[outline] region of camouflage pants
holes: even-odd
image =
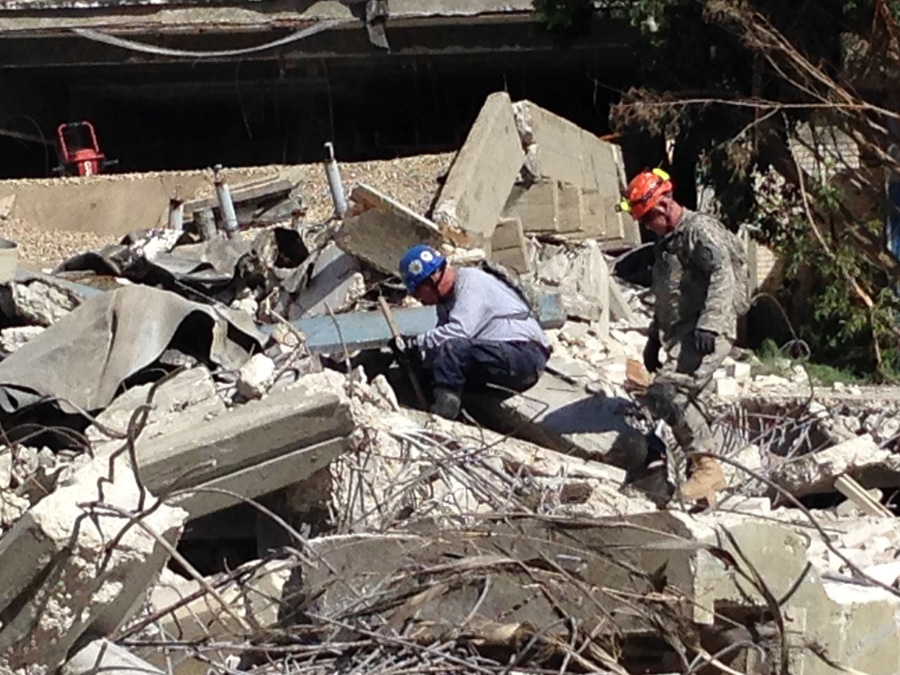
[[[653,383],[646,392],[644,401],[651,413],[658,419],[665,421],[670,427],[680,448],[685,451],[715,452],[710,428],[701,406],[707,388],[715,371],[732,350],[732,341],[720,336],[716,338],[714,351],[707,355],[700,355],[695,348],[693,331],[666,346],[667,359],[656,374]]]

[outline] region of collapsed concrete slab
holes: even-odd
[[[218,395],[210,372],[206,367],[199,366],[180,373],[170,380],[157,386],[152,399],[151,408],[141,435],[142,440],[146,441],[163,433],[167,425],[189,408],[194,420],[209,420],[227,411],[224,402]],[[110,406],[96,416],[96,420],[107,429],[123,434],[127,432],[129,423],[136,409],[146,404],[153,384],[146,384],[129,389],[117,397]],[[107,434],[96,426],[92,425],[84,432],[90,441],[99,442],[110,440]]]
[[[719,514],[696,517],[676,512],[662,512],[596,520],[592,523],[520,519],[509,526],[491,521],[469,532],[442,531],[440,537],[427,534],[327,537],[312,542],[303,568],[304,592],[315,599],[314,615],[327,618],[340,616],[352,606],[355,618],[379,614],[388,626],[403,626],[405,637],[426,642],[437,639],[489,641],[499,628],[566,639],[571,633],[561,617],[569,617],[588,635],[615,639],[617,657],[604,664],[613,672],[641,672],[622,666],[652,650],[655,664],[677,655],[664,646],[654,647],[646,641],[665,625],[673,637],[681,635],[689,653],[707,661],[725,645],[714,646],[724,632],[747,623],[758,633],[771,637],[754,646],[749,630],[737,631],[730,650],[717,656],[731,672],[754,672],[764,662],[784,665],[784,672],[800,675],[829,675],[835,671],[825,660],[840,664],[842,671],[887,675],[900,669],[900,629],[893,618],[900,609],[900,598],[884,590],[825,581],[810,564],[805,544],[809,533],[747,515]],[[776,611],[781,624],[765,612]],[[631,639],[637,651],[626,648]]]
[[[866,434],[822,450],[782,462],[771,470],[771,479],[794,495],[799,496],[835,491],[835,480],[846,473],[865,487],[891,487],[900,486],[900,458],[888,450],[879,448],[870,435]]]
[[[400,258],[410,246],[421,243],[439,247],[443,240],[440,230],[435,224],[387,196],[364,184],[359,184],[351,194],[352,205],[335,237],[337,244],[346,252],[388,274],[396,274]]]
[[[528,101],[519,101],[513,105],[516,123],[523,145],[526,149],[525,169],[536,181],[556,181],[577,188],[581,226],[569,234],[577,238],[595,238],[607,248],[638,245],[641,241],[637,225],[629,215],[616,212],[615,206],[625,185],[624,165],[620,147],[603,141],[580,127]]]
[[[583,194],[580,188],[552,179],[544,178],[527,185],[516,185],[512,190],[503,211],[504,218],[519,218],[523,224],[524,231],[530,234],[554,234],[565,235],[585,231]]]
[[[469,133],[452,166],[433,210],[433,218],[446,237],[459,246],[489,249],[494,230],[512,188],[518,176],[525,156],[516,127],[511,99],[505,92],[497,92],[488,97]]]
[[[333,243],[329,243],[319,254],[312,268],[308,286],[298,294],[291,304],[287,317],[290,321],[302,317],[327,314],[329,309],[337,314],[351,309],[366,292],[365,282],[358,263],[352,256],[344,252]],[[399,260],[399,256],[394,265],[395,269]]]
[[[591,460],[597,460],[627,469],[641,465],[646,456],[647,449],[645,437],[628,423],[624,411],[632,404],[625,399],[604,397],[587,393],[585,389],[549,372],[545,372],[535,386],[524,393],[504,399],[490,394],[476,394],[467,399],[466,408],[474,416],[498,431],[515,435],[541,445]]]
[[[18,520],[12,529],[0,539],[0,604],[5,619],[0,631],[0,660],[11,670],[28,666],[31,672],[52,672],[66,660],[69,651],[83,634],[110,634],[139,607],[145,593],[169,558],[169,549],[177,542],[186,514],[176,507],[158,506],[151,492],[142,492],[133,472],[121,465],[112,475],[108,466],[82,472],[72,484],[56,489]],[[131,516],[140,519],[140,524],[131,522]]]
[[[242,497],[251,498],[270,493],[307,478],[351,447],[348,437],[356,427],[348,405],[337,393],[316,390],[313,380],[301,380],[299,384],[235,408],[231,412],[208,421],[199,419],[189,410],[167,423],[164,433],[146,439],[139,437],[135,445],[135,452],[144,484],[151,490],[188,490],[172,501],[196,517],[239,503]],[[96,457],[86,471],[109,465],[111,456],[123,446],[119,443],[106,443],[96,450]],[[120,453],[114,465],[124,465],[129,461],[127,453]],[[209,490],[226,490],[237,495],[216,493]]]

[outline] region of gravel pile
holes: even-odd
[[[432,201],[440,186],[438,179],[449,171],[455,153],[432,154],[389,160],[340,164],[342,177],[348,196],[356,184],[363,182],[393,198],[418,213],[425,214],[429,209]],[[329,189],[323,167],[318,164],[303,166],[302,183],[303,195],[308,207],[307,219],[314,221],[323,221],[331,215],[333,210]]]
[[[17,242],[19,247],[18,261],[28,267],[46,269],[52,268],[71,256],[86,251],[99,249],[108,244],[115,243],[121,238],[117,236],[106,236],[93,233],[52,230],[39,230],[25,225],[14,219],[0,221],[0,237]]]

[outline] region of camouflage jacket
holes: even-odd
[[[651,330],[659,330],[663,345],[697,328],[709,330],[733,340],[736,336],[737,318],[749,309],[749,287],[746,257],[741,240],[714,217],[685,209],[681,222],[673,231],[657,241],[652,276],[652,288],[655,298],[654,320]]]

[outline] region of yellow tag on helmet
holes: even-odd
[[[659,168],[656,168],[651,171],[654,175],[660,178],[664,181],[669,181],[670,177],[668,173],[663,170]]]

